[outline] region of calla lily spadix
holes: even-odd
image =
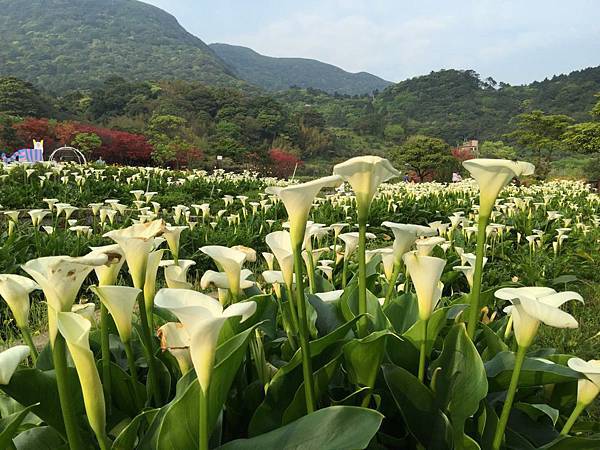
[[[106,254],[90,254],[82,257],[53,256],[34,259],[29,261],[22,266],[23,270],[27,273],[36,281],[43,291],[48,304],[48,323],[51,343],[53,344],[57,332],[56,323],[56,314],[60,311],[69,313],[84,280],[95,267],[104,265],[109,261]]]
[[[119,336],[123,342],[129,342],[131,335],[132,329],[133,309],[138,296],[141,292],[140,289],[127,286],[91,286],[90,289],[97,295],[101,302],[105,305],[115,322]]]
[[[315,197],[321,189],[328,187],[337,187],[342,183],[342,179],[338,175],[333,175],[313,180],[306,183],[292,185],[285,187],[267,187],[266,193],[277,195],[282,201],[287,211],[290,224],[290,231],[292,247],[298,246],[303,242],[305,235],[306,222]]]
[[[497,290],[494,294],[497,298],[510,301],[512,305],[505,308],[505,312],[512,315],[515,337],[519,346],[529,347],[533,341],[541,323],[558,328],[578,328],[578,323],[570,314],[560,309],[561,305],[570,300],[577,300],[583,303],[583,299],[580,294],[570,291],[557,293],[554,289],[543,287],[523,287],[519,288],[504,288]]]
[[[350,159],[342,163],[335,165],[333,171],[334,175],[338,175],[350,184],[356,197],[359,218],[363,217],[367,218],[371,202],[380,184],[401,175],[399,171],[395,169],[388,160],[377,156],[358,156]]]
[[[89,321],[77,314],[69,312],[58,312],[57,317],[57,324],[60,332],[67,344],[80,381],[86,413],[90,425],[99,440],[106,441],[105,427],[106,425],[105,404],[102,386],[93,355],[89,345],[89,333],[91,325]]]
[[[29,278],[23,276],[10,274],[2,274],[0,277],[0,295],[7,303],[15,319],[16,324],[20,328],[28,327],[30,304],[29,294],[35,290],[40,289],[39,285],[34,281]]]
[[[190,336],[190,349],[192,361],[197,374],[199,383],[204,393],[208,391],[219,334],[226,320],[231,317],[241,316],[242,322],[253,315],[256,310],[256,303],[252,301],[235,303],[224,310],[220,303],[215,299],[199,292],[190,290],[163,288],[156,295],[155,302],[157,306],[171,311],[181,322]]]
[[[1,352],[0,355],[0,385],[8,385],[14,373],[19,365],[30,353],[30,348],[25,345],[17,345]]]
[[[241,288],[240,283],[242,266],[246,259],[246,253],[223,246],[205,246],[200,248],[201,251],[213,259],[218,266],[220,266],[225,273],[229,281],[230,291],[236,301],[239,297]]]

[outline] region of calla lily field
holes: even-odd
[[[599,449],[600,427],[597,398],[600,388],[600,328],[594,316],[600,313],[600,195],[581,181],[535,181],[532,163],[491,158],[464,161],[465,180],[450,184],[406,182],[387,159],[363,155],[335,165],[330,176],[309,180],[277,180],[252,173],[65,164],[5,165],[0,168],[0,287],[3,349],[0,353],[0,449],[213,449],[234,450],[257,449]]]

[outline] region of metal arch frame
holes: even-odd
[[[81,151],[76,148],[68,146],[64,146],[54,150],[49,157],[48,161],[54,161],[53,157],[56,153],[61,151],[68,150],[74,152],[77,157],[79,161],[79,163],[84,165],[88,163],[85,157]]]

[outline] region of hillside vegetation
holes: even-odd
[[[345,71],[338,67],[312,59],[300,58],[279,58],[264,56],[246,47],[217,43],[210,45],[211,49],[229,65],[233,67],[238,77],[250,83],[270,91],[276,91],[285,90],[293,86],[303,88],[315,88],[329,93],[350,94],[366,94],[382,90],[391,83],[367,72],[351,73]]]

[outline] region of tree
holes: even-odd
[[[47,100],[41,94],[32,84],[14,77],[0,77],[0,112],[11,116],[30,117],[40,117],[49,115],[52,112]]]
[[[280,178],[289,178],[293,173],[297,166],[301,166],[303,163],[300,159],[293,154],[284,150],[277,148],[273,148],[269,150],[268,154],[270,162],[272,174]]]
[[[553,153],[563,149],[562,136],[568,128],[574,121],[571,117],[560,114],[556,115],[550,114],[546,114],[540,110],[536,110],[531,112],[520,114],[516,117],[516,130],[509,134],[518,144],[530,149],[536,153],[539,158],[545,158],[550,159]]]
[[[441,139],[422,135],[413,135],[408,138],[403,145],[397,148],[391,155],[392,161],[399,167],[403,166],[410,170],[414,171],[418,178],[421,180],[433,175],[440,170],[448,167],[454,160],[451,154],[449,145]]]
[[[570,126],[563,135],[563,143],[568,149],[576,153],[592,154],[600,151],[600,122],[585,122]]]
[[[79,150],[88,158],[102,145],[102,140],[97,134],[93,133],[77,133],[71,142],[71,145]]]
[[[502,141],[485,141],[479,148],[479,156],[482,158],[509,159],[516,159],[517,155],[516,151],[513,147],[506,144]]]
[[[384,137],[388,140],[397,144],[401,143],[405,136],[405,131],[403,127],[399,124],[387,124],[384,129]]]

